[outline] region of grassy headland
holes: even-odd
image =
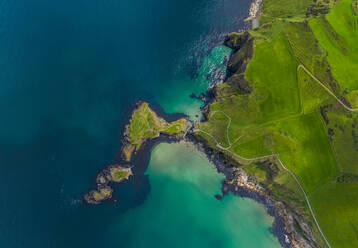
[[[160,136],[161,132],[166,134],[180,137],[186,130],[189,126],[189,122],[186,118],[179,119],[170,123],[160,117],[150,108],[148,103],[144,102],[138,103],[136,108],[133,112],[129,123],[126,127],[125,132],[124,143],[122,149],[122,155],[125,160],[129,162],[133,153],[138,150],[147,139],[152,139]],[[97,189],[89,191],[84,197],[87,203],[92,204],[99,204],[102,202],[111,198],[113,190],[110,184],[113,183],[119,183],[129,179],[132,174],[131,166],[127,165],[111,165],[99,172],[96,179],[97,185]]]
[[[126,142],[123,146],[122,151],[123,156],[126,161],[130,161],[132,154],[139,149],[145,140],[154,138],[159,137],[160,134],[163,133],[170,135],[179,136],[185,132],[188,127],[189,123],[187,119],[183,118],[169,123],[165,120],[161,118],[150,108],[148,103],[142,101],[138,106],[133,113],[130,121],[129,125],[126,126],[125,137]]]
[[[323,247],[327,246],[315,223],[301,190],[292,176],[278,166],[278,162],[268,158],[255,161],[257,157],[273,154],[278,154],[282,162],[297,178],[304,189],[320,226],[331,247],[358,247],[358,148],[358,117],[354,108],[358,108],[358,31],[357,0],[303,0],[264,0],[259,28],[243,33],[233,33],[229,35],[226,44],[234,49],[229,65],[230,76],[226,82],[216,87],[216,98],[209,106],[207,113],[208,121],[199,123],[195,127],[196,134],[207,141],[214,149],[218,149],[239,162],[247,173],[254,177],[278,199],[286,204],[287,210],[303,216],[311,229],[319,245]],[[298,232],[303,229],[302,223],[298,221],[296,227]],[[238,156],[242,156],[253,160],[243,160]]]

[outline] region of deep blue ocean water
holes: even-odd
[[[149,179],[138,185],[125,185],[119,190],[130,199],[122,205],[109,203],[94,207],[81,203],[83,193],[94,187],[96,172],[105,166],[117,161],[121,135],[129,111],[138,99],[143,99],[159,105],[167,112],[186,111],[190,92],[204,88],[196,84],[195,76],[204,58],[214,46],[220,44],[225,34],[243,28],[243,20],[248,12],[250,0],[87,0],[0,0],[0,239],[0,247],[9,248],[16,247],[36,248],[61,247],[101,247],[118,245],[118,239],[113,228],[118,226],[118,219],[131,208],[143,204],[150,190]],[[122,241],[120,247],[126,247],[126,242]]]

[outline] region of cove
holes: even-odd
[[[204,153],[197,151],[192,145],[175,143],[161,143],[154,147],[147,172],[151,186],[151,190],[145,202],[141,205],[128,211],[123,215],[116,218],[117,225],[112,230],[108,237],[118,236],[117,246],[131,248],[144,247],[219,247],[223,248],[244,247],[258,247],[273,248],[280,247],[277,238],[272,235],[269,230],[272,225],[273,218],[268,216],[264,207],[253,200],[246,198],[242,198],[231,195],[226,196],[221,200],[217,200],[214,196],[221,193],[221,183],[224,178],[223,174],[218,174],[215,167],[207,159]]]

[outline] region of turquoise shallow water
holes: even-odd
[[[189,116],[191,120],[199,120],[201,116],[200,106],[202,106],[202,102],[196,99],[193,99],[188,96],[192,93],[198,94],[207,90],[211,80],[206,76],[211,74],[215,68],[222,67],[224,72],[226,68],[223,64],[225,57],[230,55],[231,51],[228,47],[222,46],[217,46],[212,49],[208,55],[203,58],[200,68],[198,68],[196,77],[192,79],[187,74],[179,73],[174,78],[172,83],[173,87],[168,91],[162,93],[156,100],[164,109],[168,113],[183,113]],[[187,87],[183,87],[183,85],[187,85]]]
[[[146,200],[142,205],[130,210],[124,215],[117,218],[117,225],[112,231],[111,235],[117,234],[119,238],[118,246],[121,240],[125,240],[126,246],[131,248],[142,247],[210,247],[232,248],[237,247],[260,247],[271,248],[280,247],[277,238],[270,233],[269,229],[274,219],[267,215],[263,206],[250,199],[246,199],[229,195],[218,201],[213,195],[221,193],[221,183],[224,178],[223,174],[218,174],[214,165],[209,162],[203,153],[196,151],[194,147],[188,145],[161,143],[155,147],[151,154],[150,164],[146,172],[149,176],[151,190]]]

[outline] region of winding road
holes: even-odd
[[[252,162],[268,158],[273,158],[277,160],[282,168],[290,174],[294,179],[298,185],[304,196],[309,209],[311,214],[318,229],[326,243],[329,248],[331,248],[331,247],[328,241],[320,227],[318,222],[315,216],[307,195],[303,187],[294,173],[285,166],[281,160],[278,154],[273,154],[252,158],[246,158],[239,155],[230,150],[231,146],[232,146],[229,138],[228,131],[229,128],[231,123],[231,117],[222,111],[219,112],[221,112],[230,119],[229,120],[227,127],[227,135],[228,143],[230,144],[229,147],[222,147],[220,143],[218,142],[217,142],[216,138],[209,133],[200,129],[195,129],[192,131],[197,132],[202,132],[206,134],[212,138],[216,142],[216,146],[219,148],[228,152],[234,156],[240,159],[248,162]]]
[[[326,237],[320,227],[311,205],[308,198],[307,194],[304,189],[300,182],[294,173],[286,167],[279,157],[279,154],[273,154],[252,158],[246,158],[241,156],[230,150],[233,144],[231,143],[229,135],[229,130],[231,123],[231,117],[224,112],[219,110],[211,112],[211,117],[216,113],[220,112],[226,116],[228,120],[228,123],[226,129],[226,138],[229,145],[228,147],[223,147],[217,140],[214,136],[207,132],[203,130],[197,128],[192,130],[195,132],[200,132],[204,133],[210,137],[215,141],[217,147],[223,150],[228,152],[234,156],[244,161],[248,162],[252,162],[268,158],[273,158],[277,160],[282,168],[290,174],[296,182],[303,194],[308,207],[314,221],[319,231],[327,246],[331,248],[331,246],[328,241]],[[313,79],[321,86],[343,106],[347,110],[351,112],[356,112],[358,109],[356,108],[352,108],[348,106],[343,102],[323,83],[317,78],[302,64],[297,66],[297,70],[302,69]],[[239,137],[235,142],[241,138]]]
[[[318,83],[331,95],[347,110],[351,112],[353,112],[358,111],[358,109],[354,108],[352,108],[348,106],[344,103],[326,86],[317,78],[302,64],[300,64],[297,68],[297,72],[300,68],[304,69],[307,74]]]

